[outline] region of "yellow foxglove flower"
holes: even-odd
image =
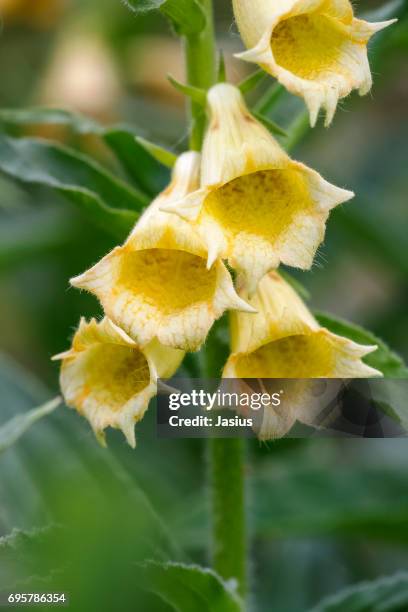
[[[312,126],[315,125],[320,106],[326,110],[326,126],[331,123],[339,99],[348,95],[352,90],[357,89],[360,95],[364,95],[371,89],[372,79],[367,56],[367,43],[373,34],[397,20],[372,23],[355,18],[350,0],[233,0],[234,11],[239,30],[248,51],[236,55],[241,59],[258,64],[275,77],[293,94],[303,97],[308,107]]]
[[[264,277],[259,284],[257,292],[250,300],[250,304],[257,310],[257,314],[231,313],[232,351],[224,370],[224,376],[230,378],[366,378],[370,376],[381,376],[381,373],[365,364],[361,359],[376,349],[376,346],[363,346],[343,337],[339,336],[320,326],[292,287],[276,272],[271,272]]]
[[[279,266],[280,262],[304,269],[310,268],[317,248],[324,236],[325,226],[330,210],[337,205],[353,197],[353,193],[336,187],[324,180],[318,173],[298,162],[291,160],[265,127],[250,114],[238,89],[228,84],[218,84],[208,92],[208,105],[211,119],[204,143],[202,158],[201,188],[182,200],[164,208],[190,220],[197,229],[209,252],[209,265],[219,257],[228,259],[230,265],[237,270],[252,294],[260,279],[270,270]]]
[[[93,319],[88,323],[83,318],[73,338],[71,349],[53,358],[55,360],[62,360],[60,379],[61,390],[68,406],[75,408],[89,421],[99,441],[105,445],[105,428],[110,427],[122,430],[129,444],[134,448],[135,442],[134,425],[143,417],[150,400],[157,392],[157,377],[167,378],[173,375],[183,359],[184,353],[178,350],[166,348],[155,342],[142,349],[122,330],[105,317],[100,323]]]
[[[192,351],[197,350],[204,341],[214,321],[228,309],[253,310],[236,294],[229,271],[219,259],[211,269],[206,267],[207,253],[205,245],[189,223],[172,214],[161,212],[161,207],[174,201],[179,200],[198,187],[200,159],[199,153],[189,152],[180,156],[175,167],[171,184],[151,205],[137,224],[124,245],[116,248],[92,268],[80,276],[71,280],[72,285],[89,290],[98,297],[107,315],[139,344],[143,347],[155,338],[165,346]]]
[[[254,315],[231,313],[232,352],[223,371],[223,378],[247,379],[252,378],[269,379],[362,378],[382,376],[380,372],[366,365],[362,360],[364,356],[376,350],[377,346],[364,346],[337,335],[320,326],[297,294],[275,271],[263,278],[250,302],[258,312]],[[267,439],[284,436],[297,420],[310,425],[315,425],[315,420],[322,408],[314,391],[315,381],[295,380],[291,383],[286,382],[281,405],[269,406],[259,415],[252,415],[258,438]],[[236,384],[247,386],[244,380]]]
[[[377,346],[365,346],[357,344],[349,339],[337,335],[320,326],[296,292],[275,271],[265,276],[259,284],[256,294],[250,300],[250,304],[258,311],[255,315],[231,313],[232,337],[232,353],[225,367],[224,376],[235,378],[360,378],[375,376],[382,376],[380,372],[368,366],[362,361],[362,357],[376,350]]]

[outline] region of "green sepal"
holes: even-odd
[[[165,166],[169,168],[173,168],[178,157],[172,152],[168,150],[161,146],[151,142],[140,136],[135,137],[137,143],[141,145],[154,159]]]
[[[168,75],[167,77],[172,86],[178,91],[198,104],[204,107],[206,106],[207,96],[207,92],[203,89],[199,88],[189,85],[181,83],[172,76]]]
[[[226,66],[225,62],[225,58],[224,54],[222,50],[220,50],[219,53],[217,72],[217,83],[225,83],[227,80]]]

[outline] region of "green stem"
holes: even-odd
[[[225,579],[235,578],[239,586],[239,592],[244,596],[246,587],[246,543],[244,473],[245,439],[210,439],[209,444],[209,482],[211,493],[213,523],[212,536],[212,553],[214,569]],[[216,49],[214,29],[212,0],[198,0],[206,16],[206,28],[198,35],[186,37],[185,45],[188,84],[206,90],[216,83]],[[206,124],[205,112],[199,103],[191,101],[190,106],[191,129],[190,148],[194,150],[201,150]],[[212,362],[211,368],[206,368],[205,376],[218,378],[219,372]]]
[[[188,83],[193,86],[206,90],[216,83],[216,48],[215,39],[212,0],[197,0],[201,6],[206,16],[206,26],[200,34],[186,37],[185,42],[186,67]],[[190,148],[193,150],[201,150],[206,124],[206,118],[205,111],[199,103],[191,101],[190,106],[191,131],[190,138]]]
[[[245,597],[247,582],[247,549],[245,511],[245,494],[244,463],[246,444],[244,439],[226,439],[214,438],[209,441],[210,456],[209,460],[210,476],[210,483],[212,498],[212,523],[213,531],[212,560],[214,569],[226,580],[233,578],[237,580],[239,593]]]

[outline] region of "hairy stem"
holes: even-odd
[[[225,579],[237,579],[240,594],[244,595],[246,587],[246,547],[244,473],[245,441],[241,439],[210,439],[209,444],[209,484],[211,492],[212,514],[212,557],[214,569]],[[212,0],[198,0],[206,16],[206,28],[198,35],[185,37],[185,49],[188,84],[207,90],[216,82],[216,52]],[[190,149],[201,150],[206,124],[205,110],[196,102],[190,101],[191,132],[190,139]],[[219,377],[219,369],[213,361],[206,369],[204,375],[215,378]]]
[[[212,558],[214,569],[226,580],[237,579],[239,593],[245,597],[247,582],[247,556],[244,466],[246,443],[245,439],[220,439],[214,438],[209,441],[209,448],[210,454],[209,461],[210,483],[212,499],[212,527],[213,531]]]
[[[197,0],[204,12],[206,17],[206,26],[200,34],[186,37],[185,42],[185,49],[187,78],[189,84],[199,88],[206,89],[210,88],[215,82],[216,78],[216,50],[214,28],[212,0]],[[190,143],[190,149],[200,151],[202,144],[206,122],[206,118],[205,111],[199,103],[192,101],[190,103],[190,118],[191,122]]]

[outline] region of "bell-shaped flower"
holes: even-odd
[[[235,378],[363,378],[382,375],[378,371],[365,364],[361,358],[376,350],[377,346],[365,346],[358,344],[347,338],[339,336],[320,326],[294,289],[275,271],[265,276],[259,284],[257,292],[248,302],[257,310],[257,314],[231,313],[232,353],[224,369],[224,376]]]
[[[249,392],[248,379],[259,379],[264,392],[268,393],[284,390],[279,403],[265,407],[261,413],[248,415],[253,417],[254,427],[260,440],[284,436],[297,421],[316,426],[326,405],[332,401],[335,393],[339,390],[335,380],[325,391],[325,397],[316,387],[319,381],[307,380],[321,378],[349,379],[382,376],[382,373],[364,363],[363,358],[378,347],[360,345],[349,339],[335,334],[320,326],[296,292],[275,271],[265,276],[259,284],[256,294],[250,300],[250,304],[258,311],[255,315],[231,313],[232,352],[224,368],[223,377],[236,379],[235,384],[239,390]],[[272,379],[281,379],[278,385]]]
[[[248,50],[237,55],[240,59],[256,63],[273,76],[293,94],[303,97],[309,110],[311,125],[315,125],[320,107],[326,110],[326,126],[331,123],[339,99],[348,95],[352,90],[357,89],[360,95],[365,95],[371,89],[372,79],[367,54],[367,43],[373,34],[391,24],[396,20],[373,23],[355,18],[350,0],[233,0],[235,17],[243,40]]]
[[[184,356],[183,351],[163,347],[156,340],[142,349],[122,330],[106,317],[101,321],[81,319],[79,326],[73,338],[71,349],[54,357],[53,360],[62,360],[60,379],[60,385],[66,404],[75,409],[89,421],[98,440],[105,446],[105,428],[111,427],[122,430],[130,446],[135,447],[134,426],[143,416],[151,399],[157,392],[157,377],[166,378],[172,376],[180,364]]]
[[[199,153],[189,152],[180,156],[176,163],[171,184],[150,206],[137,224],[124,245],[116,248],[87,272],[71,280],[71,284],[94,293],[99,299],[107,315],[128,334],[139,345],[143,346],[156,339],[165,346],[192,351],[197,350],[204,341],[214,321],[228,309],[252,310],[235,292],[231,276],[223,262],[218,259],[210,270],[206,265],[208,254],[205,245],[191,225],[177,216],[160,211],[162,207],[183,198],[198,187],[200,160]]]
[[[270,270],[279,266],[280,262],[304,269],[310,268],[317,248],[324,238],[325,226],[331,208],[353,197],[353,193],[334,186],[326,181],[315,171],[298,162],[291,160],[267,129],[250,114],[239,90],[228,84],[218,84],[208,92],[208,103],[210,122],[202,152],[201,188],[184,199],[164,208],[188,219],[197,229],[208,250],[209,265],[220,257],[228,260],[229,264],[241,274],[240,285],[245,284],[252,293],[260,279]]]

